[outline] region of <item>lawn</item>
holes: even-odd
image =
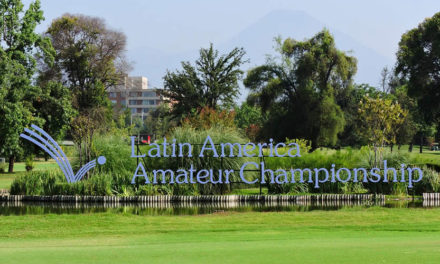
[[[130,214],[101,213],[97,214],[0,216],[0,263],[9,263],[167,263],[412,263],[440,263],[440,209],[392,209],[375,207],[370,209],[355,208],[332,211],[250,213],[223,213],[194,216],[146,216]]]
[[[12,182],[14,178],[24,173],[25,173],[25,163],[23,162],[18,162],[14,164],[14,173],[10,174],[11,173],[0,173],[0,189],[9,189]],[[58,168],[58,164],[54,161],[50,161],[44,162],[45,161],[41,161],[39,162],[34,162],[34,170],[45,170]]]

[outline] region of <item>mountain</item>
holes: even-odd
[[[276,54],[273,49],[275,36],[280,36],[284,38],[290,37],[299,40],[312,37],[316,33],[324,28],[328,28],[335,38],[337,48],[349,52],[358,59],[358,70],[354,80],[359,83],[368,83],[375,86],[379,83],[381,69],[386,65],[391,66],[393,61],[367,47],[350,36],[316,19],[302,11],[278,10],[269,13],[256,22],[245,29],[229,40],[216,46],[222,51],[227,51],[235,47],[244,47],[251,62],[244,66],[242,70],[246,70],[257,65],[264,63],[267,54]],[[197,49],[183,53],[175,54],[168,54],[147,48],[143,48],[130,51],[129,56],[136,61],[135,67],[137,75],[144,75],[148,77],[155,86],[161,86],[162,82],[162,78],[165,73],[166,69],[177,69],[181,60],[193,60],[197,57],[198,51]],[[245,99],[246,93],[242,87],[242,95],[241,100]]]

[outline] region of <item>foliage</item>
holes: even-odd
[[[277,50],[281,55],[279,59],[269,58],[266,64],[254,68],[249,71],[244,81],[245,86],[251,90],[248,102],[260,106],[264,112],[268,112],[268,120],[265,124],[262,132],[266,138],[271,137],[280,141],[287,137],[304,138],[311,140],[314,148],[325,145],[335,145],[338,134],[343,130],[345,122],[343,112],[335,100],[335,96],[352,85],[352,78],[356,71],[356,59],[337,49],[332,36],[327,30],[323,30],[310,39],[301,42],[288,38],[282,42],[280,38],[276,39],[278,46]]]
[[[99,196],[106,195],[112,195],[111,186],[112,188],[112,178],[107,175],[97,174],[89,179],[73,183],[67,183],[63,174],[57,170],[55,171],[37,171],[25,174],[15,178],[11,186],[11,194],[38,195],[95,195]]]
[[[153,136],[156,138],[162,138],[166,136],[172,128],[176,126],[176,121],[172,120],[169,114],[170,112],[170,108],[168,104],[162,104],[152,112],[149,112],[143,124],[143,128],[138,132],[143,134],[144,132],[149,135]],[[132,131],[136,134],[136,131]]]
[[[422,182],[417,183],[414,185],[414,189],[415,193],[419,194],[426,193],[438,193],[440,190],[440,176],[438,172],[432,169],[425,167],[424,166],[423,171],[423,177],[421,181]]]
[[[192,144],[193,157],[182,157],[161,159],[153,158],[147,158],[146,163],[149,168],[145,168],[150,171],[154,169],[170,169],[175,171],[179,169],[189,169],[191,163],[195,169],[206,168],[213,169],[214,172],[218,172],[219,169],[239,169],[247,159],[243,157],[221,158],[215,158],[209,153],[203,158],[199,158],[198,155],[207,136],[209,135],[214,143],[245,143],[247,142],[236,129],[230,127],[214,126],[208,129],[197,129],[187,125],[175,128],[171,133],[170,138],[176,139],[176,142],[181,143],[187,142]],[[224,193],[228,191],[230,186],[226,184],[209,184],[185,185],[174,184],[170,186],[173,194],[182,193],[182,188],[186,193],[215,194]],[[229,181],[240,181],[238,173],[229,176]],[[221,153],[220,146],[216,146],[217,153]],[[237,148],[235,145],[233,153],[237,153]],[[215,173],[215,180],[219,179],[217,173]]]
[[[255,142],[259,139],[261,132],[261,126],[254,124],[250,124],[249,126],[245,128],[245,132],[246,136],[252,141]]]
[[[99,108],[92,108],[85,111],[74,119],[71,124],[72,129],[71,131],[73,139],[78,149],[78,154],[79,162],[80,166],[92,160],[92,153],[93,141],[95,134],[104,129],[103,124],[105,124],[107,109],[103,107]]]
[[[81,112],[89,108],[99,106],[109,106],[109,102],[105,91],[108,87],[118,84],[126,74],[129,67],[124,56],[126,41],[125,35],[121,32],[109,29],[103,20],[99,18],[82,15],[76,15],[66,14],[61,17],[53,20],[45,35],[50,38],[56,51],[55,62],[54,67],[41,63],[40,68],[41,74],[40,78],[46,80],[58,81],[66,85],[72,91],[74,102],[74,107]]]
[[[262,125],[264,120],[264,118],[261,111],[262,110],[255,106],[252,106],[246,102],[243,102],[238,108],[237,105],[234,109],[235,113],[235,122],[238,128],[248,128],[251,124],[258,125]]]
[[[343,132],[339,134],[339,144],[343,146],[362,146],[367,144],[368,142],[365,138],[365,136],[362,132],[362,121],[360,117],[358,112],[359,106],[360,101],[366,96],[375,98],[376,97],[382,96],[382,93],[375,88],[367,84],[356,84],[352,86],[348,86],[344,89],[339,91],[336,97],[337,104],[339,105],[344,113],[344,117],[346,124]]]
[[[22,146],[19,140],[20,133],[32,123],[39,125],[45,124],[43,120],[39,117],[38,110],[34,104],[38,102],[41,98],[39,94],[47,95],[39,87],[32,85],[32,80],[34,76],[36,68],[36,61],[35,57],[39,54],[44,55],[47,63],[51,62],[53,58],[53,49],[48,38],[43,37],[35,32],[35,27],[43,21],[43,14],[41,10],[39,1],[32,2],[27,10],[24,10],[23,4],[18,0],[1,1],[0,8],[0,110],[0,115],[2,120],[0,123],[0,155],[5,156],[9,158],[9,172],[13,172],[13,166],[16,158],[22,151]]]
[[[195,114],[191,116],[185,118],[182,122],[182,126],[189,126],[194,128],[203,130],[208,129],[215,126],[235,128],[235,112],[233,111],[222,110],[222,111],[211,108],[206,106],[202,108]]]
[[[227,54],[222,55],[211,45],[206,49],[202,48],[199,53],[200,57],[196,60],[194,66],[189,62],[182,62],[182,70],[178,70],[174,72],[168,71],[164,77],[164,89],[163,94],[170,104],[172,104],[172,114],[179,119],[196,111],[205,107],[216,109],[221,105],[226,107],[231,106],[239,94],[238,80],[240,80],[243,73],[239,68],[245,61],[243,58],[245,54],[244,50],[240,48],[235,48]]]
[[[135,170],[137,165],[135,161],[131,156],[131,148],[128,136],[122,131],[114,129],[116,130],[111,131],[108,133],[98,134],[93,140],[92,156],[96,158],[97,157],[102,156],[106,157],[106,162],[103,166],[99,166],[97,170],[102,173],[113,174],[111,173],[122,174],[132,174]]]
[[[6,163],[4,162],[0,162],[0,173],[4,173],[6,170]]]
[[[260,108],[256,106],[252,106],[246,102],[243,102],[238,108],[237,105],[234,109],[235,113],[235,123],[238,128],[244,129],[247,136],[249,138],[253,141],[256,141],[258,139],[261,128],[265,120],[265,118]]]
[[[303,139],[292,139],[286,138],[285,143],[287,144],[294,143],[298,145],[300,149],[301,153],[304,153],[302,154],[308,153],[311,149],[311,143],[309,140]]]
[[[407,115],[396,134],[396,143],[400,145],[405,144],[412,143],[414,136],[418,130],[423,130],[421,124],[420,120],[416,117],[419,116],[419,112],[417,108],[417,104],[415,100],[407,95],[407,86],[403,85],[393,89],[393,94],[396,98],[396,101],[400,104],[403,109],[407,110]]]
[[[25,161],[25,165],[26,171],[32,171],[34,167],[34,156],[32,155],[30,156],[28,156]]]
[[[53,81],[43,82],[37,80],[37,85],[41,88],[38,92],[28,96],[25,100],[33,103],[33,107],[36,111],[36,116],[44,120],[44,124],[40,127],[49,134],[56,140],[60,140],[65,137],[70,127],[71,119],[76,115],[76,111],[73,109],[71,101],[72,99],[70,92],[67,87],[63,86],[61,83]],[[32,153],[42,153],[47,160],[48,154],[30,142],[26,142],[26,151],[32,150]]]
[[[438,90],[440,86],[440,73],[439,69],[440,61],[440,27],[440,12],[431,17],[426,19],[415,28],[403,34],[399,44],[399,49],[397,53],[397,62],[396,73],[400,74],[403,79],[407,82],[409,95],[417,100],[423,118],[428,124],[434,121],[437,121],[440,116],[440,104],[439,106],[440,96]]]
[[[383,148],[386,144],[395,143],[396,134],[400,127],[404,122],[408,112],[402,109],[398,103],[393,103],[390,99],[373,98],[365,97],[360,103],[359,113],[360,117],[364,124],[363,131],[368,138],[370,144],[374,151],[374,162],[375,167],[383,163]]]

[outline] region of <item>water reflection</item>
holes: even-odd
[[[271,212],[294,211],[299,212],[317,210],[336,210],[348,207],[363,207],[378,206],[402,208],[407,208],[431,206],[440,206],[440,203],[436,203],[430,204],[419,201],[381,201],[377,202],[355,201],[317,201],[313,202],[299,202],[291,203],[287,202],[269,203],[245,203],[241,202],[233,203],[232,202],[226,203],[136,203],[132,204],[128,203],[69,203],[13,202],[4,202],[0,203],[0,215],[51,214],[84,214],[109,212],[110,213],[129,213],[139,215],[191,215],[220,213],[229,211],[242,212],[248,212],[252,211],[261,212]]]

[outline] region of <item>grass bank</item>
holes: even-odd
[[[440,209],[394,209],[373,207],[368,209],[354,208],[331,211],[263,213],[254,212],[244,213],[224,213],[195,216],[142,216],[122,213],[118,214],[104,213],[95,214],[0,216],[0,257],[3,263],[167,263],[374,263],[437,263],[440,258]]]

